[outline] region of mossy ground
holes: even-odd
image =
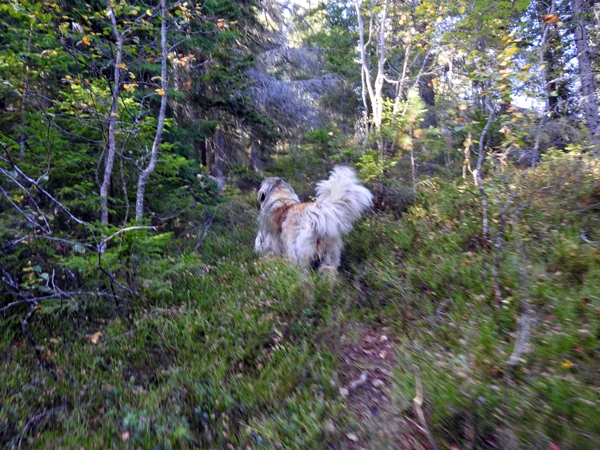
[[[600,177],[597,164],[568,156],[551,158],[522,177],[516,173],[499,174],[487,186],[492,222],[490,242],[482,241],[480,192],[467,180],[424,179],[418,186],[417,198],[403,211],[375,211],[362,220],[348,236],[337,281],[303,272],[281,259],[259,257],[252,252],[257,208],[251,192],[229,194],[225,202],[174,224],[172,245],[160,255],[135,262],[141,297],[119,305],[94,297],[70,306],[45,304],[29,323],[38,348],[34,351],[20,332],[18,311],[3,317],[0,344],[0,443],[7,448],[428,448],[425,425],[439,448],[594,448],[600,445],[600,248]],[[500,305],[496,303],[492,273],[500,211],[516,185],[519,190],[511,201],[499,268]],[[506,373],[525,304],[533,310],[531,332],[516,370]],[[426,425],[420,422],[414,403],[417,376],[422,379]],[[309,197],[311,183],[323,173],[306,180],[289,180]],[[367,381],[340,395],[364,373]],[[198,253],[192,251],[204,233]]]

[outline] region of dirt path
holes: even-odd
[[[339,392],[346,397],[350,415],[354,420],[346,434],[340,450],[354,450],[369,449],[376,450],[395,449],[399,450],[410,449],[424,450],[429,448],[426,437],[420,429],[415,418],[410,417],[413,408],[412,399],[415,393],[399,392],[393,383],[394,375],[393,370],[397,366],[398,344],[385,327],[380,330],[371,329],[360,323],[354,323],[346,326],[340,339],[342,343],[341,354],[342,361],[340,379],[342,387]]]

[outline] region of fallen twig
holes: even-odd
[[[63,405],[59,407],[48,410],[34,416],[29,419],[24,428],[19,439],[17,449],[20,450],[22,443],[22,441],[27,431],[31,425],[35,422],[49,415],[59,411],[63,410],[67,407]]]
[[[417,365],[413,365],[415,375],[416,387],[416,395],[414,399],[415,408],[421,425],[427,436],[430,444],[433,450],[437,450],[437,447],[435,443],[428,427],[422,407],[423,403],[424,403],[423,388],[421,373],[419,368]]]

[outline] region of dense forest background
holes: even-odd
[[[56,1],[4,0],[0,8],[0,444],[8,448],[430,448],[575,449],[600,447],[600,118],[600,5],[590,0],[438,1],[357,0],[339,1],[232,0]],[[352,166],[375,196],[373,209],[347,237],[338,277],[325,279],[278,258],[261,258],[253,252],[257,212],[256,189],[264,176],[283,176],[305,202],[313,199],[315,186],[337,163]]]

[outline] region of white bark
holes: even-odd
[[[476,180],[480,192],[482,207],[482,241],[487,244],[489,233],[489,221],[488,214],[489,216],[488,200],[483,181],[482,171],[482,167],[485,156],[485,141],[490,127],[494,119],[494,109],[488,97],[485,97],[484,103],[487,107],[489,113],[487,121],[479,139],[479,147],[477,165],[475,171]]]
[[[101,209],[101,224],[108,224],[108,191],[110,186],[116,151],[116,136],[120,80],[120,69],[119,64],[121,63],[123,50],[123,35],[119,32],[115,15],[111,5],[111,0],[107,0],[107,8],[111,21],[113,29],[113,33],[117,46],[114,64],[113,80],[112,100],[108,117],[108,140],[105,155],[104,174],[102,184],[100,189]]]
[[[168,60],[167,37],[167,11],[166,0],[161,0],[161,73],[161,87],[164,92],[161,97],[161,102],[159,111],[157,127],[150,154],[150,159],[146,168],[139,173],[136,197],[136,213],[135,211],[136,220],[142,220],[144,212],[143,210],[144,204],[145,188],[148,179],[155,169],[158,157],[160,142],[161,144],[166,113],[167,101],[167,90],[168,86],[167,79],[167,64]]]
[[[359,34],[359,47],[361,67],[361,76],[363,87],[363,101],[367,117],[370,111],[373,127],[378,134],[381,128],[383,113],[383,99],[382,92],[383,84],[385,80],[384,67],[386,59],[385,52],[385,29],[387,17],[388,1],[384,0],[380,6],[378,34],[376,43],[377,65],[377,72],[374,83],[367,57],[367,49],[370,43],[370,38],[373,33],[373,16],[369,27],[369,41],[365,43],[364,38],[364,24],[361,13],[362,0],[354,0],[354,4],[357,15]],[[375,4],[372,0],[371,5],[371,9],[375,8]],[[365,87],[368,94],[368,103],[365,93]]]
[[[369,131],[368,117],[370,108],[367,99],[367,92],[371,100],[374,94],[369,66],[367,62],[366,49],[367,45],[364,40],[364,25],[361,13],[361,6],[362,0],[355,0],[354,3],[357,15],[359,34],[359,46],[361,66],[362,96],[365,113],[365,139],[368,139]]]
[[[378,62],[377,73],[374,85],[374,97],[372,98],[373,110],[373,121],[375,127],[378,133],[381,128],[383,113],[383,99],[382,92],[384,80],[384,65],[386,60],[385,45],[385,28],[386,24],[388,3],[384,0],[383,3],[378,32],[379,32],[377,43],[377,58]]]

